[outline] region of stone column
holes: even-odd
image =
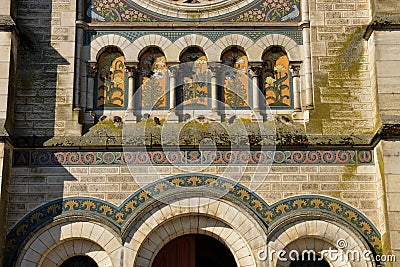
[[[306,95],[305,94],[305,99],[306,103],[305,104],[306,108],[310,110],[315,108],[314,107],[313,91],[312,84],[312,79],[311,60],[310,39],[310,28],[308,24],[307,24],[303,26],[303,38],[304,44],[303,44],[305,55],[304,64],[303,62],[304,70],[305,82],[304,86]]]
[[[260,97],[261,93],[260,91],[260,87],[262,87],[262,82],[260,85],[260,76],[262,73],[262,68],[260,63],[252,63],[250,73],[252,77],[252,89],[253,99],[252,116],[252,120],[258,122],[262,122],[263,119],[261,114],[260,105]]]
[[[176,71],[174,68],[170,68],[168,74],[169,72],[169,107],[170,111],[174,110],[176,106],[176,88],[175,90],[176,84]]]
[[[136,100],[135,95],[136,91],[135,84],[135,79],[136,75],[138,72],[138,68],[137,63],[126,63],[126,68],[128,72],[128,100],[127,111],[126,115],[125,122],[136,122],[137,118],[136,109]]]
[[[301,90],[300,71],[300,64],[292,64],[291,63],[290,68],[292,74],[293,84],[293,99],[294,107],[293,107],[295,112],[299,112],[302,110],[301,105]]]
[[[178,123],[179,122],[179,118],[177,115],[175,110],[176,106],[176,76],[177,68],[173,66],[175,65],[170,65],[168,70],[169,80],[169,87],[167,91],[167,95],[169,92],[169,107],[168,122]]]
[[[209,72],[211,76],[211,110],[209,116],[214,119],[217,120],[221,120],[221,116],[219,115],[218,98],[218,82],[217,78],[220,73],[220,66],[210,66],[209,68]]]
[[[94,93],[95,87],[94,89],[95,79],[94,81],[97,68],[97,66],[96,62],[89,62],[88,61],[86,70],[87,74],[87,90],[86,105],[85,122],[86,123],[94,123],[94,116],[95,116],[93,111],[94,107]]]
[[[97,68],[96,63],[94,62],[88,62],[87,67],[87,101],[86,99],[87,106],[87,110],[93,110],[93,109],[94,103],[93,105],[94,99],[94,81]]]
[[[74,76],[74,93],[73,104],[74,110],[81,110],[80,96],[82,93],[80,90],[80,80],[82,76],[81,69],[82,52],[83,40],[83,33],[84,35],[83,29],[80,24],[77,23],[76,36],[76,40],[75,49],[76,51],[75,55]]]
[[[210,66],[211,82],[211,110],[214,111],[218,111],[218,88],[217,79],[219,71],[219,68],[215,66],[211,67]]]

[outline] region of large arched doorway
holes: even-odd
[[[228,267],[236,267],[235,259],[229,249],[223,244],[217,240],[209,236],[197,234],[192,234],[179,237],[166,244],[158,253],[153,262],[152,267],[174,267],[178,266],[185,267],[217,267],[221,266]]]

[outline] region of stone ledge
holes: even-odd
[[[8,15],[0,15],[0,30],[10,30],[14,28],[15,28],[16,24],[12,17]]]

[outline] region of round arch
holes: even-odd
[[[217,54],[221,57],[224,52],[230,48],[235,46],[242,49],[246,54],[248,57],[252,59],[252,61],[259,61],[257,60],[253,60],[253,51],[252,47],[254,46],[254,41],[253,41],[249,38],[243,35],[239,34],[231,34],[224,36],[219,39],[215,42],[215,54]]]
[[[16,266],[31,266],[29,265],[50,267],[60,266],[64,261],[73,256],[85,255],[90,257],[100,266],[118,266],[119,258],[121,254],[122,247],[121,240],[118,234],[104,224],[94,222],[82,221],[67,221],[63,220],[49,225],[41,229],[34,234],[30,238],[24,245],[19,256],[16,261]]]
[[[168,62],[172,60],[172,55],[167,51],[169,51],[169,47],[173,45],[173,44],[170,40],[163,36],[156,34],[148,34],[137,39],[130,45],[128,46],[126,50],[129,55],[129,61],[133,62],[137,62],[139,61],[140,53],[141,52],[150,47],[158,47],[164,54]]]
[[[119,49],[121,53],[127,56],[130,54],[126,52],[126,48],[131,44],[129,40],[119,35],[113,34],[108,34],[106,35],[100,36],[93,40],[90,44],[90,61],[93,62],[97,62],[98,56],[108,47],[115,47]],[[131,59],[127,58],[126,58],[128,62]]]
[[[206,56],[208,61],[212,62],[213,61],[218,61],[216,60],[215,59],[215,51],[213,43],[211,40],[204,36],[196,34],[192,34],[181,37],[174,42],[174,43],[179,52],[177,54],[176,52],[176,57],[171,61],[178,62],[179,62],[179,58],[180,56],[184,51],[186,49],[193,46],[198,47],[202,50],[203,50]]]
[[[222,61],[222,58],[224,54],[230,50],[235,49],[239,51],[248,57],[248,53],[244,47],[236,45],[231,45],[227,47],[222,50],[220,56],[220,61]]]
[[[185,234],[173,239],[163,246],[160,250],[155,253],[150,266],[153,267],[157,267],[175,264],[181,260],[190,265],[194,263],[196,267],[205,266],[210,266],[215,267],[217,266],[234,267],[238,266],[234,257],[230,250],[223,242],[212,236],[199,233],[195,233],[193,234]]]
[[[304,61],[303,51],[299,45],[292,39],[284,35],[278,34],[271,34],[265,36],[261,38],[255,43],[254,47],[258,46],[257,53],[257,60],[260,60],[265,52],[272,47],[275,46],[281,47],[287,54],[290,61]]]
[[[266,266],[264,262],[257,261],[256,256],[258,251],[265,246],[267,230],[263,224],[243,209],[233,203],[220,199],[215,199],[202,196],[195,196],[181,195],[180,199],[176,199],[165,204],[154,205],[152,209],[146,211],[143,216],[139,216],[134,220],[129,223],[125,230],[126,234],[125,243],[125,263],[127,264],[134,259],[134,265],[130,264],[125,266],[150,266],[155,254],[149,252],[158,252],[166,243],[175,238],[182,235],[199,233],[211,236],[219,240],[229,248],[235,258],[236,262],[239,266]]]
[[[25,243],[35,234],[48,226],[52,227],[60,217],[83,221],[91,218],[113,229],[114,233],[121,233],[123,241],[133,227],[131,223],[152,215],[156,209],[167,209],[163,216],[158,217],[159,223],[174,216],[177,212],[175,206],[157,204],[157,199],[180,195],[183,202],[178,211],[191,211],[196,214],[206,212],[197,205],[191,207],[193,203],[203,203],[214,196],[214,200],[218,197],[218,203],[225,202],[234,208],[239,209],[241,214],[245,214],[259,223],[265,229],[269,228],[273,229],[276,224],[282,220],[287,220],[290,216],[294,217],[304,213],[323,215],[330,220],[340,221],[352,231],[357,233],[370,245],[372,250],[377,253],[381,253],[381,237],[379,232],[370,220],[358,210],[336,199],[319,195],[304,195],[287,198],[270,205],[259,196],[244,186],[226,178],[205,174],[182,174],[168,177],[154,182],[139,190],[123,202],[120,206],[116,206],[103,200],[79,196],[60,199],[44,204],[28,214],[16,224],[7,236],[6,252],[9,256],[5,263],[11,265],[21,252],[25,253],[29,246]],[[202,199],[207,192],[208,199]],[[209,205],[201,205],[201,207],[209,207]],[[150,217],[149,222],[155,222]],[[208,216],[214,216],[211,212]],[[158,225],[151,223],[154,227]],[[128,156],[123,159],[128,160]]]
[[[346,223],[322,214],[318,214],[314,212],[314,216],[308,214],[293,216],[287,216],[271,226],[268,236],[268,251],[285,251],[287,261],[282,261],[277,257],[273,257],[269,259],[273,266],[282,267],[289,267],[291,262],[289,256],[291,252],[295,251],[301,255],[305,252],[310,252],[318,257],[322,258],[333,267],[349,267],[353,266],[366,267],[371,267],[375,266],[372,260],[368,261],[362,260],[365,251],[369,251],[373,252],[368,243],[362,236],[348,227]],[[360,256],[361,260],[350,260],[348,261],[339,255],[353,255],[352,252]],[[330,257],[330,254],[322,251],[333,250],[338,252],[338,256]]]

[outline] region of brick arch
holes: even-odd
[[[175,62],[179,62],[179,57],[186,48],[193,46],[197,46],[201,48],[204,52],[206,54],[207,60],[210,62],[217,61],[219,60],[215,60],[216,53],[215,52],[215,47],[212,41],[206,37],[201,35],[195,34],[189,34],[191,35],[187,35],[183,36],[175,41],[174,44],[175,45],[177,50],[179,51],[171,61]]]
[[[371,249],[365,241],[361,237],[357,235],[350,229],[344,225],[334,221],[329,221],[322,218],[315,219],[304,217],[287,223],[276,226],[277,230],[273,229],[269,237],[268,251],[280,251],[282,250],[288,252],[294,250],[300,253],[309,250],[315,251],[318,255],[323,250],[327,250],[331,248],[334,250],[342,251],[345,253],[349,250],[356,251],[362,255],[364,251]],[[353,264],[351,265],[343,259],[331,259],[325,255],[324,259],[333,267],[339,267],[352,266],[356,263],[356,266],[369,267],[374,266],[372,262],[367,262],[363,261],[359,262],[350,262]],[[287,261],[281,261],[276,257],[271,259],[273,266],[282,267],[289,267],[290,263],[290,259]],[[338,247],[338,241],[342,239],[348,244],[344,248]]]
[[[97,244],[91,241],[84,239],[72,239],[59,244],[50,251],[43,256],[37,266],[51,267],[55,267],[59,266],[66,260],[74,256],[86,255],[93,259],[97,264],[99,266],[113,266],[110,258],[106,252]],[[64,250],[57,249],[58,246],[63,246]],[[63,253],[60,256],[60,252]]]
[[[155,257],[156,253],[149,255],[147,251],[157,252],[167,243],[173,239],[185,234],[203,234],[212,236],[219,240],[229,248],[234,256],[238,266],[267,266],[262,262],[258,262],[256,258],[257,252],[265,245],[266,239],[266,229],[251,216],[234,204],[225,201],[195,196],[192,197],[182,196],[183,198],[170,203],[167,205],[161,205],[146,213],[143,218],[131,223],[131,229],[127,229],[128,233],[125,243],[125,263],[130,259],[136,259],[129,266],[150,266]],[[193,203],[199,203],[194,206]]]
[[[124,55],[126,60],[130,61],[129,53],[127,53],[126,49],[132,44],[129,40],[122,36],[114,34],[106,34],[108,35],[103,35],[98,37],[91,42],[90,47],[90,61],[95,62],[96,62],[98,57],[102,52],[105,48],[113,46],[116,47],[121,50],[121,51]]]
[[[129,60],[126,61],[137,62],[139,61],[139,55],[141,51],[150,47],[154,46],[160,48],[163,52],[164,53],[167,60],[167,61],[171,61],[171,59],[173,56],[169,51],[169,47],[174,44],[168,39],[160,35],[154,34],[148,34],[137,39],[130,45],[126,48],[126,52],[129,56]]]
[[[6,252],[10,255],[8,262],[13,261],[16,253],[30,235],[60,215],[67,216],[82,215],[101,218],[105,222],[124,232],[132,220],[147,213],[145,212],[154,205],[154,201],[160,197],[184,194],[188,191],[192,191],[202,194],[210,194],[241,207],[249,214],[261,222],[267,228],[289,215],[295,216],[304,212],[310,212],[328,215],[332,218],[343,221],[352,231],[357,232],[368,242],[376,253],[380,253],[382,249],[380,233],[369,219],[356,209],[336,199],[319,195],[308,195],[296,196],[285,199],[271,205],[267,204],[262,198],[244,186],[226,178],[205,174],[182,174],[158,180],[137,191],[118,207],[103,200],[85,197],[73,197],[61,199],[46,203],[25,216],[21,221],[17,223],[7,236]]]
[[[253,54],[252,50],[250,48],[254,45],[254,41],[253,41],[249,38],[243,35],[239,34],[231,34],[222,37],[215,42],[215,53],[220,55],[218,56],[221,57],[223,52],[225,51],[231,47],[234,46],[240,47],[247,55],[250,58],[252,58]]]
[[[254,55],[258,54],[257,55],[257,61],[260,61],[263,53],[273,46],[278,46],[283,48],[287,54],[290,61],[303,61],[304,59],[301,47],[291,38],[284,35],[278,34],[271,34],[265,36],[261,38],[255,43],[254,47],[256,47]]]
[[[29,266],[29,265],[50,267],[59,265],[70,257],[80,255],[86,255],[90,257],[100,266],[118,266],[119,259],[121,254],[122,246],[119,236],[109,228],[97,223],[84,221],[66,221],[46,227],[35,233],[25,245],[16,262],[16,266]]]

